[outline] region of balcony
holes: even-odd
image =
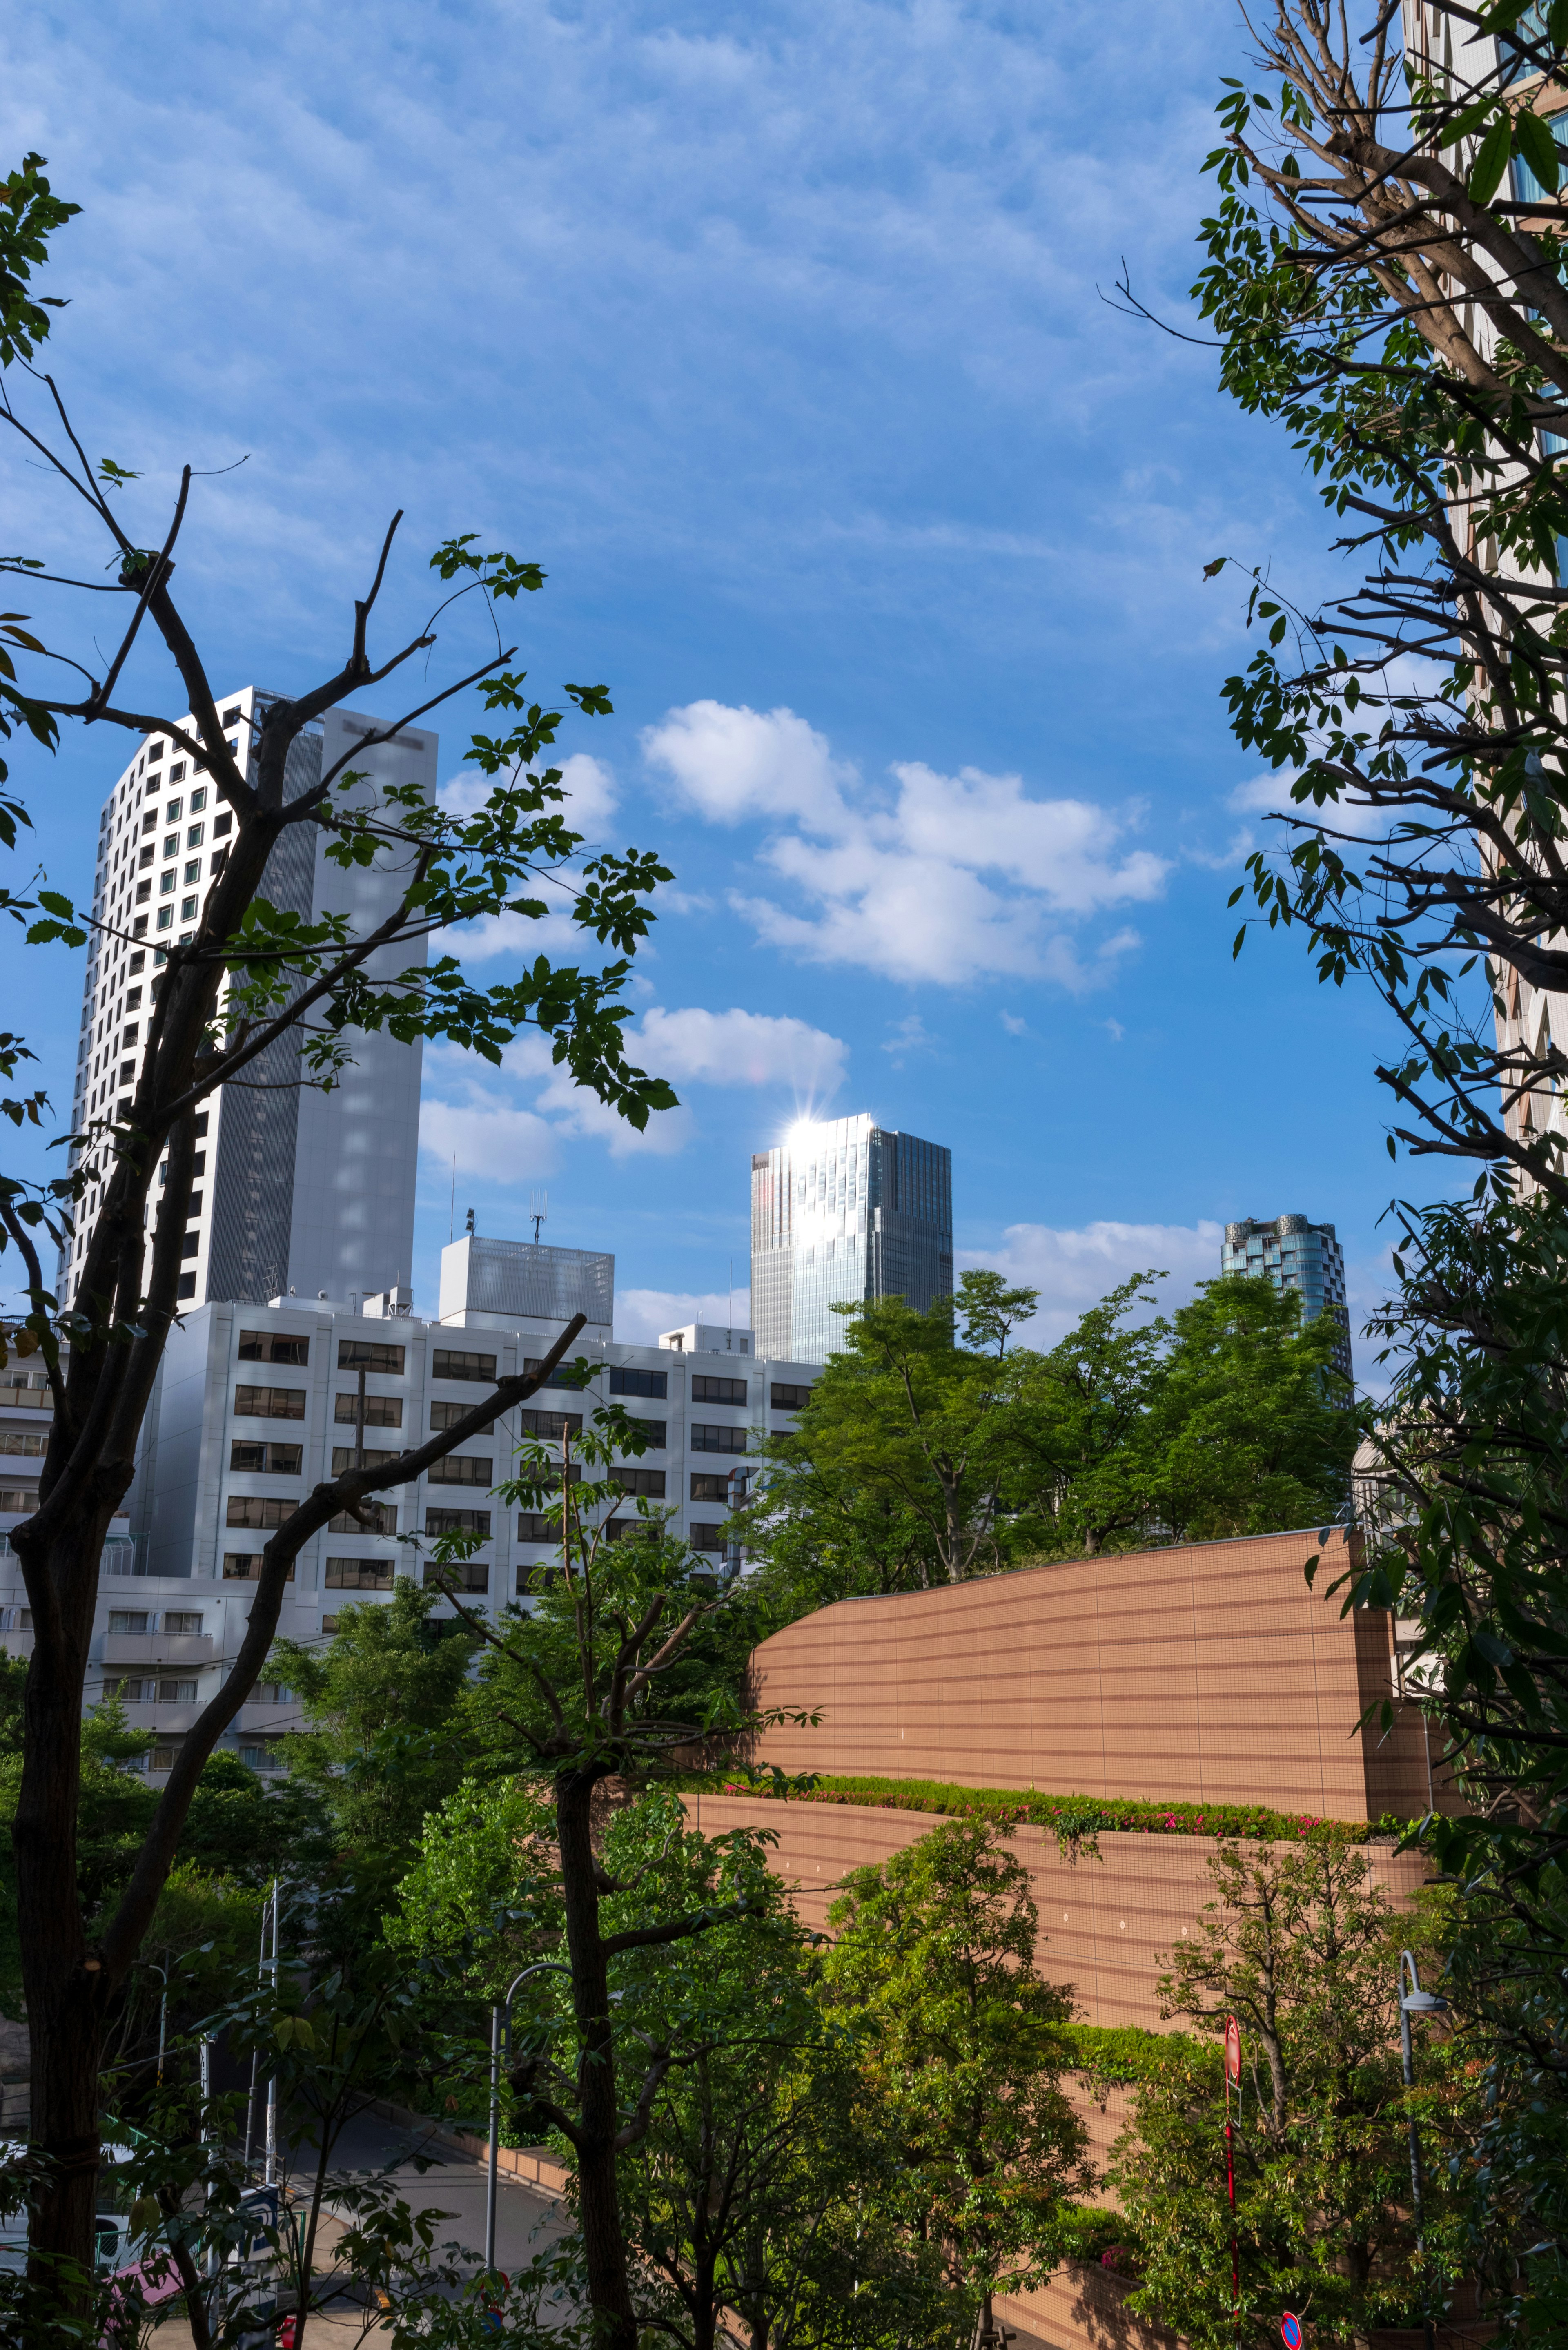
[[[105,1666],[188,1668],[211,1664],[215,1655],[215,1640],[209,1635],[130,1634],[111,1631],[104,1635],[102,1659]]]
[[[192,1727],[202,1710],[202,1700],[193,1702],[150,1705],[146,1704],[127,1705],[124,1711],[127,1723],[132,1731],[162,1736],[183,1733]]]
[[[303,1708],[299,1702],[292,1700],[286,1703],[274,1702],[248,1702],[241,1707],[234,1728],[244,1736],[251,1737],[258,1733],[269,1733],[275,1736],[305,1728]]]

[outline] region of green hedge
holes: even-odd
[[[1026,1823],[1051,1829],[1060,1844],[1073,1848],[1106,1831],[1299,1841],[1320,1829],[1358,1843],[1372,1837],[1401,1837],[1409,1823],[1387,1814],[1376,1822],[1331,1822],[1311,1814],[1287,1814],[1261,1804],[1161,1803],[971,1787],[924,1781],[821,1774],[790,1780],[776,1773],[750,1778],[732,1772],[705,1775],[690,1783],[705,1793],[735,1792],[774,1799],[886,1808],[961,1816],[981,1815],[1005,1825]]]
[[[1187,2032],[1157,2032],[1140,2027],[1070,2024],[1060,2027],[1058,2036],[1070,2050],[1069,2068],[1104,2085],[1133,2085],[1154,2077],[1176,2054],[1189,2061],[1204,2054],[1209,2045]],[[1212,2050],[1218,2064],[1220,2043],[1216,2037]]]

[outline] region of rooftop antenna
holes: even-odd
[[[455,1239],[455,1179],[457,1160],[454,1153],[452,1163],[451,1197],[449,1218],[449,1243]]]
[[[544,1222],[547,1221],[547,1192],[542,1189],[530,1191],[528,1215],[534,1225],[534,1243],[536,1247],[540,1244],[540,1229]]]
[[[732,1255],[729,1260],[729,1296],[727,1309],[727,1348],[732,1337],[733,1266]]]
[[[475,1236],[475,1212],[471,1206],[466,1211],[465,1231],[465,1236],[471,1237]]]

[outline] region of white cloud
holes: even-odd
[[[742,1285],[732,1293],[688,1293],[643,1288],[618,1290],[615,1313],[615,1336],[619,1342],[634,1344],[655,1344],[661,1333],[695,1322],[739,1330],[750,1328],[749,1289]]]
[[[1016,1037],[1024,1035],[1029,1034],[1028,1024],[1022,1017],[1003,1011],[1000,1015],[1001,1024],[1007,1034]]]
[[[567,795],[564,802],[547,802],[545,813],[559,812],[569,827],[591,837],[618,807],[618,795],[611,771],[593,756],[578,753],[559,761],[562,785]],[[496,785],[494,780],[466,768],[437,791],[438,803],[450,814],[460,816],[471,814],[483,806]]]
[[[720,1014],[695,1007],[672,1011],[653,1005],[628,1041],[642,1066],[677,1084],[696,1081],[718,1085],[786,1086],[815,1099],[830,1096],[843,1081],[848,1047],[841,1040],[791,1015],[759,1015],[736,1008]]]
[[[474,1087],[467,1102],[452,1103],[428,1097],[421,1103],[420,1147],[445,1164],[455,1158],[460,1173],[504,1181],[551,1172],[559,1161],[557,1130],[533,1111],[509,1105]]]
[[[775,825],[759,858],[806,903],[805,911],[741,890],[731,900],[767,941],[815,961],[857,964],[895,978],[959,984],[992,972],[1048,976],[1075,990],[1091,983],[1089,971],[1047,926],[1160,895],[1168,862],[1124,844],[1134,809],[1116,816],[1084,800],[1033,798],[1020,777],[966,767],[950,776],[917,761],[895,764],[888,786],[868,787],[853,764],[835,759],[826,740],[787,708],[763,713],[704,700],[673,711],[641,737],[646,758],[689,806],[709,820],[732,826],[748,817]],[[1115,955],[1137,944],[1137,933],[1122,931],[1101,952]]]
[[[919,1014],[911,1014],[895,1024],[892,1038],[882,1045],[881,1050],[897,1056],[908,1052],[932,1049],[935,1041],[927,1031]],[[895,1066],[903,1066],[899,1059]]]
[[[649,764],[665,775],[680,797],[711,821],[732,825],[750,816],[831,825],[842,818],[841,783],[854,784],[854,770],[833,762],[826,739],[785,707],[764,714],[704,699],[669,712],[661,724],[645,729],[640,741]]]
[[[960,1271],[983,1266],[1003,1273],[1011,1282],[1038,1289],[1041,1299],[1025,1342],[1037,1347],[1053,1346],[1088,1309],[1131,1274],[1154,1268],[1170,1276],[1158,1285],[1158,1311],[1168,1312],[1189,1300],[1199,1282],[1220,1277],[1223,1225],[1205,1219],[1193,1227],[1128,1223],[1106,1220],[1066,1230],[1026,1222],[1007,1227],[999,1249],[959,1252]]]

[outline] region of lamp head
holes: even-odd
[[[1418,1990],[1401,1999],[1401,2007],[1407,2014],[1445,2013],[1449,2012],[1449,2002],[1438,1995],[1427,1991]]]

